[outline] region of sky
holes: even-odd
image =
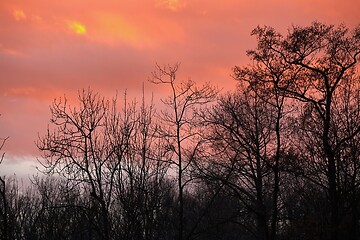
[[[0,174],[16,174],[21,177],[33,174],[40,154],[35,145],[38,135],[44,133],[49,123],[50,115],[49,106],[54,99],[63,96],[75,96],[78,90],[89,87],[103,95],[111,97],[126,90],[130,97],[140,98],[143,84],[147,95],[154,94],[155,98],[167,95],[165,89],[149,84],[148,79],[156,64],[162,65],[180,62],[179,78],[184,80],[191,79],[198,83],[206,82],[225,90],[235,89],[236,83],[231,76],[231,69],[236,65],[244,65],[249,61],[245,51],[256,46],[255,40],[249,33],[257,26],[271,26],[284,33],[292,25],[306,26],[316,21],[332,24],[345,24],[351,28],[360,23],[360,0],[244,0],[100,0],[1,0],[0,8],[0,138],[9,137],[2,151],[7,153],[0,168]]]

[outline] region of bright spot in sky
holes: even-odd
[[[25,13],[21,10],[19,10],[15,9],[13,13],[13,15],[15,19],[15,20],[19,21],[27,19],[26,18],[26,17]]]
[[[159,3],[164,6],[171,10],[176,11],[178,8],[180,4],[180,1],[178,0],[160,0]]]
[[[87,29],[86,29],[85,25],[82,24],[76,21],[72,21],[68,22],[68,25],[69,29],[76,33],[76,34],[81,35],[85,35],[87,33]]]

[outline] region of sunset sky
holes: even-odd
[[[1,0],[0,7],[0,137],[10,137],[3,149],[6,153],[4,161],[0,168],[0,174],[11,174],[15,173],[19,176],[27,176],[33,173],[37,164],[36,159],[39,153],[34,143],[38,135],[45,131],[50,117],[49,106],[53,99],[65,95],[72,96],[80,89],[90,87],[106,96],[114,96],[117,89],[120,94],[126,90],[131,97],[139,97],[143,83],[148,94],[154,93],[156,99],[164,94],[163,90],[154,88],[147,80],[154,68],[155,63],[170,64],[181,62],[179,76],[185,80],[190,78],[196,82],[209,82],[225,90],[231,90],[237,83],[230,77],[232,66],[246,64],[248,60],[244,51],[255,46],[255,40],[250,35],[251,30],[257,26],[272,26],[285,33],[290,25],[308,25],[315,20],[331,24],[343,23],[351,28],[360,23],[360,0],[227,0],[223,1],[213,0],[45,0]]]

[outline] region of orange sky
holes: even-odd
[[[116,0],[1,0],[0,8],[0,137],[11,137],[4,148],[7,153],[5,161],[13,166],[24,160],[39,155],[34,143],[38,134],[45,130],[50,116],[48,107],[53,98],[66,94],[70,95],[82,88],[90,86],[103,94],[113,96],[116,89],[121,93],[127,89],[132,97],[140,93],[143,81],[149,93],[154,92],[156,97],[161,94],[146,81],[156,63],[165,64],[181,62],[180,77],[190,78],[197,82],[208,81],[224,89],[231,89],[236,85],[230,76],[232,66],[246,63],[247,59],[244,51],[255,46],[255,42],[249,32],[258,25],[268,25],[284,32],[292,24],[307,25],[316,20],[331,24],[345,23],[350,28],[360,23],[360,0],[354,0],[224,0]]]

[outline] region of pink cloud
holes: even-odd
[[[255,42],[249,32],[258,25],[268,25],[284,31],[293,24],[307,25],[315,20],[336,24],[345,22],[350,28],[359,23],[358,11],[360,4],[358,0],[341,1],[333,0],[297,0],[293,1],[277,0],[261,0],[257,1],[231,0],[222,2],[202,0],[167,0],[131,1],[105,0],[100,2],[96,0],[65,0],[61,1],[27,0],[5,0],[0,3],[0,111],[0,136],[11,136],[5,151],[20,155],[34,155],[38,154],[34,144],[38,132],[45,130],[49,119],[49,106],[53,98],[67,94],[73,96],[78,89],[91,87],[105,94],[114,95],[117,88],[121,94],[126,88],[131,96],[139,96],[143,82],[149,92],[154,91],[157,97],[165,93],[146,82],[156,62],[162,64],[181,62],[180,78],[185,79],[190,78],[198,82],[207,81],[227,90],[234,88],[235,82],[230,78],[232,66],[248,62],[244,51],[255,46]]]

